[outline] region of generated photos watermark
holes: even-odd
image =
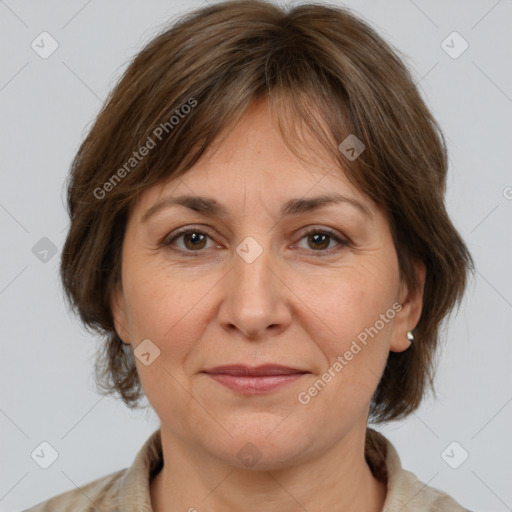
[[[368,344],[368,337],[373,339],[402,309],[402,305],[396,301],[385,313],[381,314],[378,320],[371,326],[366,328],[358,334],[357,339],[360,344],[354,339],[349,348],[342,355],[338,355],[337,359],[307,390],[299,392],[297,396],[299,402],[303,405],[308,405],[313,397],[317,396],[333,378],[335,378],[354,357],[361,352],[362,348]]]
[[[197,101],[192,97],[178,109],[176,109],[174,115],[171,116],[168,121],[159,124],[152,132],[152,134],[147,137],[146,141],[138,150],[133,152],[131,157],[100,187],[96,187],[93,192],[94,197],[99,200],[105,198],[106,194],[112,190],[118,183],[130,173],[157,144],[161,140],[175,128],[186,115],[190,113],[192,109],[197,105]]]

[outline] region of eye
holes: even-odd
[[[205,231],[195,227],[188,227],[171,234],[162,241],[163,246],[172,246],[176,240],[182,239],[183,245],[181,248],[178,244],[178,249],[185,252],[200,252],[200,250],[205,249],[206,245],[207,239],[212,237]]]
[[[331,253],[333,248],[328,249],[332,241],[335,241],[340,247],[334,249],[337,250],[348,245],[348,242],[331,230],[325,229],[314,228],[305,232],[300,240],[307,239],[308,245],[308,249],[314,248],[310,251],[320,253]]]
[[[176,246],[178,251],[190,254],[195,253],[200,254],[202,250],[207,248],[207,241],[213,237],[203,228],[191,226],[177,231],[165,237],[160,244],[163,246]],[[332,247],[328,248],[334,240],[339,247],[334,246],[334,250],[338,250],[348,245],[348,242],[331,230],[325,229],[313,228],[303,234],[300,240],[307,239],[309,247],[308,250],[315,253],[320,256],[334,252]],[[174,243],[181,239],[182,244]]]

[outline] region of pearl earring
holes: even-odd
[[[413,330],[409,330],[406,335],[408,340],[412,343],[414,340],[414,335],[412,331]]]

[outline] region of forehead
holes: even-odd
[[[335,193],[356,199],[371,209],[373,203],[349,181],[343,169],[323,152],[317,150],[308,154],[307,147],[319,147],[310,136],[306,146],[298,148],[301,154],[306,154],[307,159],[299,158],[285,142],[265,103],[260,102],[251,106],[238,123],[225,132],[212,144],[195,165],[184,174],[176,178],[170,178],[146,190],[140,197],[136,209],[139,215],[153,204],[165,197],[187,195],[207,196],[216,198],[230,207],[241,201],[246,205],[252,201],[266,204],[283,203],[292,198],[304,198]]]

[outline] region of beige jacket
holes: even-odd
[[[98,510],[102,512],[152,512],[150,493],[150,481],[162,468],[162,449],[159,428],[146,441],[136,456],[131,466],[93,481],[77,489],[73,489],[53,497],[26,510],[23,512],[86,512]],[[382,512],[469,512],[444,492],[428,486],[417,479],[414,474],[402,468],[398,454],[389,440],[373,429],[369,429],[374,440],[381,445],[382,460],[378,460],[379,449],[373,452],[370,466],[383,468],[387,475],[387,495]]]

